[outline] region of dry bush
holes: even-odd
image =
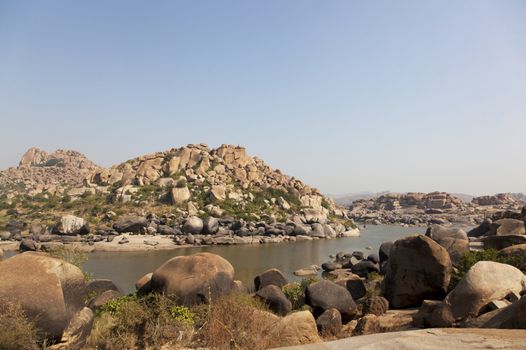
[[[268,337],[269,331],[280,318],[267,311],[262,303],[245,294],[232,294],[221,297],[213,302],[201,316],[203,322],[202,326],[198,331],[196,338],[197,345],[208,348],[225,350],[236,349],[259,350],[271,348],[273,340]]]
[[[128,349],[159,348],[164,344],[183,345],[189,342],[193,328],[193,321],[192,314],[189,309],[179,306],[170,298],[161,295],[154,294],[143,297],[127,296],[113,300],[106,304],[97,315],[86,348],[91,349],[123,350]]]
[[[15,302],[3,301],[0,305],[0,349],[5,350],[29,350],[38,349],[37,331],[33,323],[27,319],[19,304]]]

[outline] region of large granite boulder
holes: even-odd
[[[0,303],[14,300],[19,303],[27,316],[41,331],[45,337],[54,340],[60,340],[64,331],[72,319],[84,306],[84,294],[85,282],[83,273],[79,268],[66,262],[43,253],[27,252],[10,258],[0,263]]]
[[[205,218],[203,222],[203,234],[216,234],[219,230],[219,221],[217,218],[209,216],[210,217]]]
[[[336,336],[340,331],[342,327],[342,320],[340,312],[336,309],[329,309],[322,313],[316,320],[316,324],[320,333],[323,335]]]
[[[428,312],[421,312],[425,325],[429,327],[441,327],[450,326],[454,323],[465,319],[469,317],[474,317],[478,316],[482,308],[487,305],[490,301],[502,299],[507,296],[510,292],[520,293],[526,286],[526,277],[521,271],[510,265],[487,261],[481,261],[473,265],[458,284],[453,291],[451,291],[443,301],[429,308]]]
[[[279,269],[272,268],[262,273],[255,277],[254,282],[256,290],[258,290],[268,285],[274,285],[280,288],[287,284],[288,282],[284,275]]]
[[[515,329],[526,329],[526,296],[523,296],[521,299],[510,305],[504,308],[497,311],[494,316],[485,322],[480,328],[492,328]]]
[[[305,303],[313,308],[313,312],[315,316],[320,315],[327,310],[332,308],[337,309],[345,320],[350,320],[357,312],[357,307],[349,291],[343,287],[327,280],[323,280],[312,284],[307,287],[305,293]]]
[[[524,221],[520,220],[508,218],[497,220],[492,223],[489,232],[486,234],[492,236],[513,235],[525,235],[526,231]]]
[[[418,306],[426,299],[443,299],[446,295],[451,275],[452,265],[450,257],[446,249],[428,237],[421,235],[416,235],[397,240],[394,244],[387,265],[386,275],[382,283],[382,290],[384,296],[393,308],[402,308]]]
[[[199,217],[193,216],[187,219],[182,228],[182,231],[185,233],[196,234],[200,234],[204,227],[204,223]]]
[[[148,220],[144,217],[138,216],[126,216],[113,224],[113,228],[119,233],[133,232],[134,233],[142,233],[143,231],[149,224]]]
[[[292,309],[292,303],[289,301],[280,287],[273,285],[268,285],[263,287],[256,292],[256,297],[260,299],[270,310],[279,315],[283,316],[289,313]]]
[[[491,229],[492,221],[491,219],[485,219],[480,225],[472,229],[467,233],[468,237],[479,237],[487,235],[487,234],[490,230]]]
[[[189,256],[181,256],[175,257],[167,261],[154,271],[150,282],[152,290],[176,297],[182,305],[193,305],[206,302],[210,302],[210,298],[214,300],[221,295],[229,293],[235,287],[234,280],[234,269],[228,261],[217,255],[209,253],[200,253]]]
[[[82,218],[71,215],[66,215],[61,217],[60,221],[53,227],[52,233],[57,234],[67,235],[88,234],[90,231],[90,227],[88,222]]]
[[[447,250],[454,265],[457,265],[460,261],[464,253],[469,252],[469,241],[466,232],[458,228],[446,227],[439,225],[431,225],[427,230],[425,235],[429,237],[439,244]]]
[[[316,322],[311,312],[307,311],[300,311],[288,315],[272,326],[270,330],[268,338],[271,339],[272,346],[288,346],[309,344],[313,343],[317,343],[321,341],[317,329]]]
[[[500,250],[516,245],[526,244],[526,235],[513,235],[488,236],[483,237],[481,240],[484,246],[484,249],[493,249]]]

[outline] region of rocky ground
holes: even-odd
[[[431,225],[425,235],[415,235],[382,244],[378,252],[366,255],[362,252],[337,252],[323,266],[323,279],[309,277],[298,283],[291,283],[277,268],[265,271],[254,277],[254,289],[235,280],[235,271],[228,261],[214,254],[204,253],[172,258],[147,275],[138,277],[135,295],[124,296],[113,282],[106,280],[86,281],[81,269],[52,255],[30,252],[17,255],[0,262],[0,274],[4,281],[0,286],[0,307],[5,309],[14,296],[27,317],[52,344],[51,349],[72,348],[126,349],[131,348],[231,348],[262,349],[316,343],[345,338],[349,339],[315,345],[311,349],[329,349],[341,347],[384,349],[392,347],[438,349],[445,347],[475,349],[487,348],[520,349],[526,336],[526,206],[520,212],[502,211],[468,232],[449,226]],[[3,324],[11,331],[13,317],[4,313],[12,321]],[[318,274],[313,267],[310,274]],[[310,269],[304,269],[306,278]]]
[[[366,224],[399,224],[411,226],[424,226],[434,224],[453,224],[457,226],[472,226],[480,224],[484,219],[504,210],[519,210],[526,202],[523,194],[498,194],[490,196],[475,197],[468,203],[456,196],[445,192],[432,192],[430,193],[407,193],[403,194],[387,193],[375,198],[356,200],[350,207],[349,217],[358,222]]]

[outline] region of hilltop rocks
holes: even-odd
[[[441,299],[445,297],[450,278],[452,267],[451,260],[447,251],[442,246],[425,236],[420,235],[403,238],[395,242],[387,262],[386,274],[382,284],[383,294],[394,308],[402,308],[420,305],[424,299]]]
[[[143,217],[137,216],[126,216],[113,224],[113,227],[117,232],[122,233],[130,232],[137,233],[141,233],[147,227],[149,223],[147,219]]]
[[[2,281],[0,285],[0,303],[14,299],[19,303],[26,314],[46,336],[51,339],[60,340],[64,331],[76,313],[84,307],[84,302],[83,298],[85,285],[84,276],[81,270],[74,266],[61,260],[39,253],[26,252],[15,256],[0,263],[0,274]]]
[[[81,218],[77,217],[73,215],[64,215],[60,220],[55,226],[52,231],[53,233],[58,234],[67,235],[88,234],[90,231],[90,227],[88,222]]]
[[[0,186],[3,190],[1,194],[17,194],[26,193],[31,195],[35,195],[43,193],[50,195],[61,194],[68,188],[79,187],[83,185],[83,180],[92,172],[99,171],[102,169],[93,163],[80,153],[75,151],[67,150],[58,150],[50,154],[36,148],[30,148],[23,156],[18,167],[9,168],[0,172]]]
[[[287,279],[285,277],[282,272],[277,269],[273,268],[268,270],[255,277],[254,282],[256,290],[258,290],[266,286],[270,285],[274,285],[281,288],[288,283]]]
[[[320,315],[325,311],[332,308],[336,309],[341,313],[342,317],[348,320],[352,318],[357,312],[356,305],[351,295],[347,289],[330,281],[322,280],[308,286],[305,292],[305,303],[313,308],[313,313],[316,315]]]
[[[474,317],[478,316],[482,308],[491,301],[502,299],[512,292],[518,293],[526,287],[526,279],[523,273],[515,267],[509,265],[488,261],[480,261],[474,265],[465,275],[455,288],[447,296],[442,302],[428,304],[425,309],[419,311],[423,324],[428,327],[441,327],[450,326],[454,323],[465,319],[469,317]]]
[[[234,288],[234,270],[232,266],[228,261],[217,255],[208,253],[200,253],[189,256],[180,256],[170,259],[154,271],[151,280],[152,290],[176,297],[184,305],[192,305],[205,302],[209,302],[210,298],[214,299],[221,295],[228,293]]]

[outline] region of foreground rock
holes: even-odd
[[[64,331],[72,319],[84,306],[84,290],[85,286],[84,275],[80,269],[70,264],[42,253],[27,252],[15,256],[4,261],[0,264],[0,303],[13,300],[19,303],[26,314],[44,334],[49,340],[60,340]]]
[[[363,350],[391,350],[395,349],[414,350],[431,350],[460,349],[475,350],[498,349],[516,350],[523,349],[526,342],[526,332],[519,330],[473,329],[438,329],[433,329],[417,330],[367,335],[353,337],[325,343],[281,348],[279,349],[296,350],[338,350],[342,349]]]
[[[282,272],[277,269],[273,268],[268,270],[255,277],[254,282],[256,290],[258,290],[268,285],[274,285],[281,288],[288,283],[287,279],[285,277]]]
[[[391,250],[387,265],[386,274],[382,284],[382,292],[393,308],[402,308],[420,305],[423,300],[429,299],[440,300],[445,298],[451,275],[452,265],[448,252],[436,242],[425,236],[419,235],[401,239],[395,242]]]
[[[330,309],[334,309],[338,310],[344,319],[348,321],[356,314],[357,310],[356,305],[349,291],[345,288],[332,282],[323,279],[322,281],[314,283],[307,287],[305,294],[305,303],[313,308],[313,313],[317,316]]]
[[[170,259],[153,272],[151,280],[151,287],[153,291],[164,293],[178,298],[182,304],[188,306],[210,301],[210,298],[215,299],[219,296],[228,293],[235,287],[234,280],[234,269],[228,261],[217,255],[209,253],[200,253],[190,256],[180,256]]]
[[[319,337],[315,320],[312,314],[308,311],[299,311],[291,314],[282,319],[272,327],[268,338],[273,339],[273,344],[277,344],[277,346],[284,345],[299,345],[317,343],[321,341],[320,337]]]
[[[450,326],[469,317],[474,317],[478,316],[482,308],[491,301],[505,298],[510,292],[519,293],[526,287],[526,278],[522,272],[513,266],[489,261],[479,261],[469,270],[458,284],[453,291],[451,291],[443,301],[438,303],[430,303],[423,308],[420,313],[421,320],[419,322],[424,326],[434,327],[435,326],[445,327]]]

